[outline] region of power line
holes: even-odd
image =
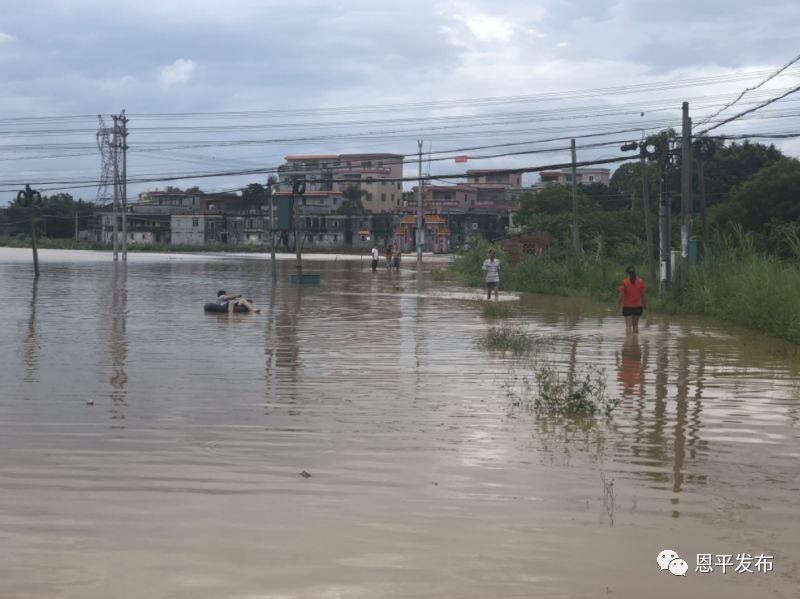
[[[753,91],[759,88],[780,74],[793,64],[800,60],[800,55],[798,55],[754,86],[745,89],[731,102],[727,104],[698,124],[698,125],[702,125],[708,122],[715,117],[738,102],[746,94],[750,91]]]

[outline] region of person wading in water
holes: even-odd
[[[645,286],[643,280],[636,276],[635,266],[628,266],[626,270],[627,276],[619,287],[617,303],[617,309],[622,308],[622,315],[625,317],[626,329],[626,335],[639,334],[638,322],[646,306]]]

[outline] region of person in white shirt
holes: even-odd
[[[489,258],[484,261],[482,268],[484,276],[484,280],[487,290],[487,300],[491,299],[492,290],[494,290],[495,296],[495,301],[498,301],[500,281],[500,274],[501,270],[500,261],[496,257],[496,253],[494,249],[489,250]]]
[[[372,261],[372,271],[374,272],[376,271],[378,266],[379,256],[380,254],[378,249],[377,246],[373,246],[372,251],[371,249]]]

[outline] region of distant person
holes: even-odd
[[[482,268],[485,283],[487,291],[487,300],[491,300],[491,294],[494,289],[495,301],[499,300],[499,293],[501,266],[499,261],[496,257],[496,251],[492,248],[487,255],[489,256],[484,262]]]
[[[627,277],[622,282],[619,288],[617,303],[617,309],[622,308],[622,314],[625,318],[626,328],[626,335],[639,333],[638,322],[646,306],[645,284],[641,278],[637,277],[635,267],[631,265],[626,268]]]
[[[376,245],[371,249],[372,262],[371,266],[373,272],[376,272],[378,266],[379,258],[379,251]]]
[[[216,303],[219,305],[227,308],[229,314],[233,314],[235,312],[236,306],[241,306],[247,310],[247,312],[254,312],[259,315],[262,311],[253,307],[252,303],[240,296],[228,295],[224,289],[217,292],[217,298]]]
[[[386,264],[387,270],[391,270],[392,266],[393,258],[392,248],[389,246],[386,250]]]
[[[401,260],[402,255],[397,244],[395,244],[393,248],[392,255],[392,264],[395,269],[399,270],[400,266]]]

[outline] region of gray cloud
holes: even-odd
[[[800,6],[790,2],[690,1],[661,2],[634,0],[572,2],[511,0],[500,4],[486,0],[413,0],[402,4],[355,0],[336,3],[308,0],[289,3],[248,0],[211,1],[149,0],[131,3],[78,0],[65,3],[34,1],[0,7],[0,68],[5,83],[0,108],[3,118],[108,113],[124,108],[134,114],[265,110],[402,103],[529,94],[606,87],[778,66],[796,52],[795,33],[800,22]],[[266,146],[180,150],[207,162],[182,162],[159,153],[134,157],[132,169],[142,172],[195,171],[224,163],[276,165],[287,152],[298,151],[363,151],[373,149],[414,152],[414,133],[399,139],[386,136],[369,140],[336,140]],[[34,155],[3,150],[12,141],[0,134],[0,182],[21,176],[44,178],[56,170],[83,179],[99,173],[99,157],[23,161],[5,159]],[[500,127],[518,134],[474,135],[424,127],[418,132],[440,149],[517,140],[536,135],[536,122]],[[549,104],[539,103],[526,106],[476,107],[359,114],[349,118],[363,120],[389,118],[541,109]],[[316,129],[278,129],[225,134],[165,134],[163,139],[304,137]],[[552,108],[611,105],[634,98],[602,96],[548,105]],[[542,137],[550,130],[587,127],[588,119],[541,123]],[[493,159],[493,166],[529,164],[531,160],[562,159],[563,153],[551,156]],[[80,124],[87,132],[45,140],[94,142],[91,119]],[[313,115],[285,117],[284,122],[343,119],[347,116]],[[349,132],[402,128],[374,124],[342,129]],[[744,83],[713,88],[733,95]],[[140,132],[130,143],[155,139]],[[42,139],[34,133],[13,143]],[[254,122],[244,117],[237,125]],[[262,123],[282,124],[276,118]]]

